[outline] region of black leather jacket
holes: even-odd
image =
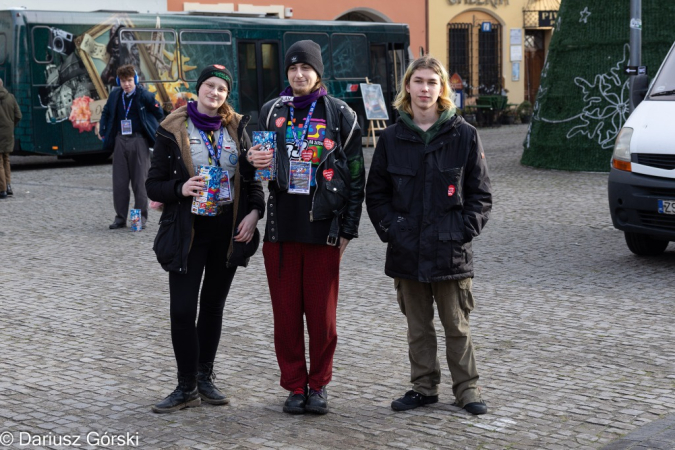
[[[389,127],[380,135],[370,168],[366,191],[366,202],[368,214],[381,240],[388,243],[384,272],[389,276],[427,282],[473,277],[472,239],[480,234],[488,219],[492,206],[491,188],[484,153],[476,129],[457,115],[443,124],[431,141],[425,145],[419,134],[400,121]]]
[[[339,236],[349,239],[358,237],[358,229],[364,196],[365,172],[361,139],[361,130],[354,112],[346,103],[330,96],[324,96],[326,128],[325,138],[328,143],[317,170],[317,174],[329,169],[333,169],[333,175],[330,181],[321,176],[316,177],[316,188],[309,217],[310,221],[331,219],[332,221],[327,243],[331,245],[337,245]],[[286,134],[287,120],[277,120],[289,117],[289,108],[280,98],[267,102],[262,108],[259,118],[259,130],[276,131],[279,141],[278,147],[283,150],[278,152],[276,180],[269,182],[270,195],[267,203],[268,215],[284,213],[276,209],[276,192],[288,190],[289,184],[289,160],[283,144]],[[266,238],[272,242],[278,242],[278,227],[267,226]]]

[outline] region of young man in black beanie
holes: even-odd
[[[265,234],[263,252],[273,309],[275,349],[281,373],[280,385],[290,392],[283,408],[284,412],[295,414],[307,412],[324,414],[328,412],[326,385],[331,381],[333,357],[337,343],[336,320],[340,260],[350,240],[358,236],[365,181],[360,129],[356,115],[347,104],[329,95],[322,79],[324,69],[320,45],[305,39],[290,46],[285,55],[285,70],[290,86],[275,99],[265,104],[260,112],[259,129],[277,132],[277,178],[269,182],[268,218]],[[257,168],[269,167],[272,155],[254,146],[247,154],[247,162]],[[305,358],[303,313],[306,319],[309,338],[309,370]]]

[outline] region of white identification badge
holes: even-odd
[[[290,168],[289,193],[298,194],[303,194],[308,195],[310,192],[311,168],[311,162],[307,161],[290,160]]]
[[[132,124],[131,120],[121,120],[121,131],[122,135],[131,135],[132,133]]]
[[[223,169],[223,173],[221,179],[220,186],[218,194],[216,203],[219,205],[223,205],[232,202],[230,184],[229,175],[227,170]]]

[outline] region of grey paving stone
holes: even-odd
[[[45,434],[138,433],[141,448],[296,449],[384,449],[407,448],[500,449],[675,448],[675,368],[672,275],[675,271],[675,244],[659,258],[637,258],[626,249],[622,234],[611,226],[606,197],[607,174],[548,171],[524,167],[518,164],[526,127],[512,126],[480,130],[494,187],[494,212],[482,236],[474,241],[476,277],[473,282],[477,306],[471,317],[483,398],[488,402],[489,415],[476,418],[453,406],[450,374],[444,366],[439,404],[397,414],[388,405],[410,388],[405,319],[397,308],[392,280],[383,275],[384,248],[364,215],[359,238],[349,245],[342,264],[338,321],[339,339],[330,389],[330,415],[290,417],[280,412],[286,393],[281,389],[273,345],[272,315],[261,253],[253,257],[248,268],[239,270],[226,305],[222,339],[216,362],[218,381],[232,401],[228,407],[203,406],[168,415],[154,415],[149,407],[174,389],[176,372],[169,332],[167,275],[156,262],[151,249],[160,214],[151,210],[147,229],[139,233],[106,228],[113,218],[110,165],[79,166],[62,162],[38,169],[12,156],[14,197],[0,202],[0,342],[3,350],[0,368],[0,432]]]

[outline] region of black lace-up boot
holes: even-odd
[[[197,387],[197,374],[184,374],[178,373],[178,386],[172,393],[163,400],[152,407],[152,410],[157,413],[167,413],[183,409],[189,407],[195,407],[200,405],[201,401]]]
[[[199,395],[204,402],[215,405],[224,405],[229,403],[229,400],[214,384],[216,377],[213,371],[213,362],[209,363],[200,363],[198,367],[197,383]]]

